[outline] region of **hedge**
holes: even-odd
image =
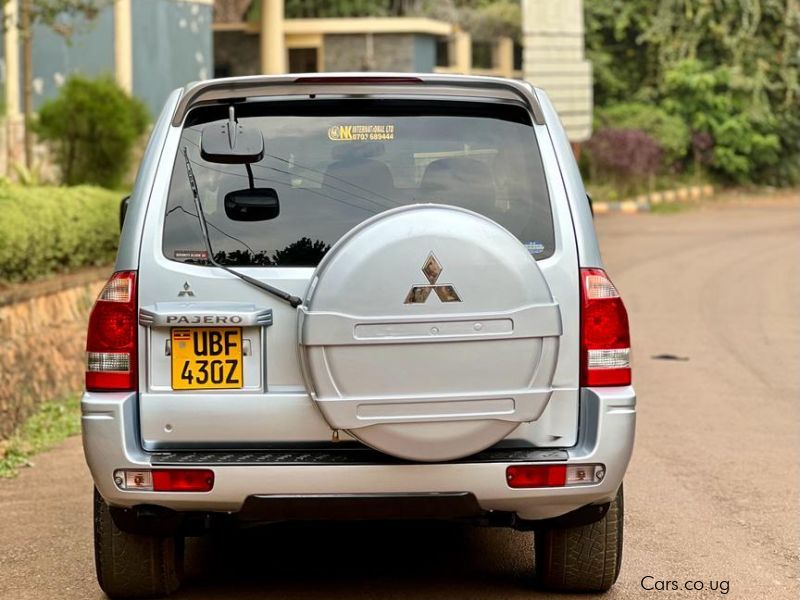
[[[605,128],[622,129],[636,129],[641,130],[656,140],[664,152],[664,157],[667,168],[686,156],[690,147],[690,129],[681,118],[671,115],[662,109],[652,104],[646,104],[629,102],[596,109],[596,123],[597,129]]]
[[[108,264],[114,260],[119,237],[119,206],[123,193],[90,186],[66,187],[29,187],[0,182],[0,283],[25,281],[86,266]]]

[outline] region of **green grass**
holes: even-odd
[[[62,402],[49,402],[41,405],[35,413],[19,427],[9,440],[0,443],[0,478],[15,478],[20,469],[32,465],[30,458],[53,447],[68,437],[80,433],[80,399],[75,397]]]

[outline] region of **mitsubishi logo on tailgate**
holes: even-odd
[[[183,287],[183,289],[179,291],[178,296],[178,297],[182,297],[187,296],[194,297],[195,295],[190,286],[188,282],[184,282]]]
[[[428,281],[430,285],[413,285],[405,299],[405,303],[425,303],[430,295],[433,290],[441,302],[461,302],[461,299],[455,289],[451,284],[437,284],[438,279],[443,269],[443,268],[433,253],[430,253],[421,269]]]

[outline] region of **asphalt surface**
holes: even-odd
[[[631,315],[634,343],[634,377],[639,397],[638,438],[626,483],[625,560],[618,583],[605,598],[799,598],[800,588],[798,463],[800,367],[800,200],[731,203],[674,215],[619,215],[597,219],[608,270],[622,293]],[[193,541],[188,548],[188,580],[176,599],[233,598],[543,598],[531,587],[532,543],[530,534],[461,526],[368,524],[357,526],[281,526],[227,539]],[[78,438],[40,456],[16,480],[0,481],[0,596],[1,600],[103,598],[94,578],[91,538],[91,485]],[[647,587],[656,587],[656,581],[704,581],[705,591],[643,590],[642,579]],[[681,360],[653,359],[666,353]]]

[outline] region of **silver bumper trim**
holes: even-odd
[[[600,463],[606,466],[606,475],[599,484],[564,488],[512,489],[506,484],[505,471],[513,462],[468,462],[437,464],[297,465],[214,465],[215,487],[210,493],[189,493],[137,492],[119,489],[113,481],[113,472],[118,469],[151,468],[152,455],[141,448],[138,430],[137,395],[133,393],[85,393],[81,403],[84,452],[96,486],[104,498],[113,505],[130,506],[147,503],[179,510],[238,512],[247,497],[256,494],[280,494],[287,495],[451,492],[460,491],[473,493],[482,509],[515,512],[520,518],[533,520],[556,517],[588,504],[611,500],[622,480],[631,456],[634,441],[636,396],[631,387],[583,389],[581,395],[580,431],[577,446],[567,449],[567,464]]]

